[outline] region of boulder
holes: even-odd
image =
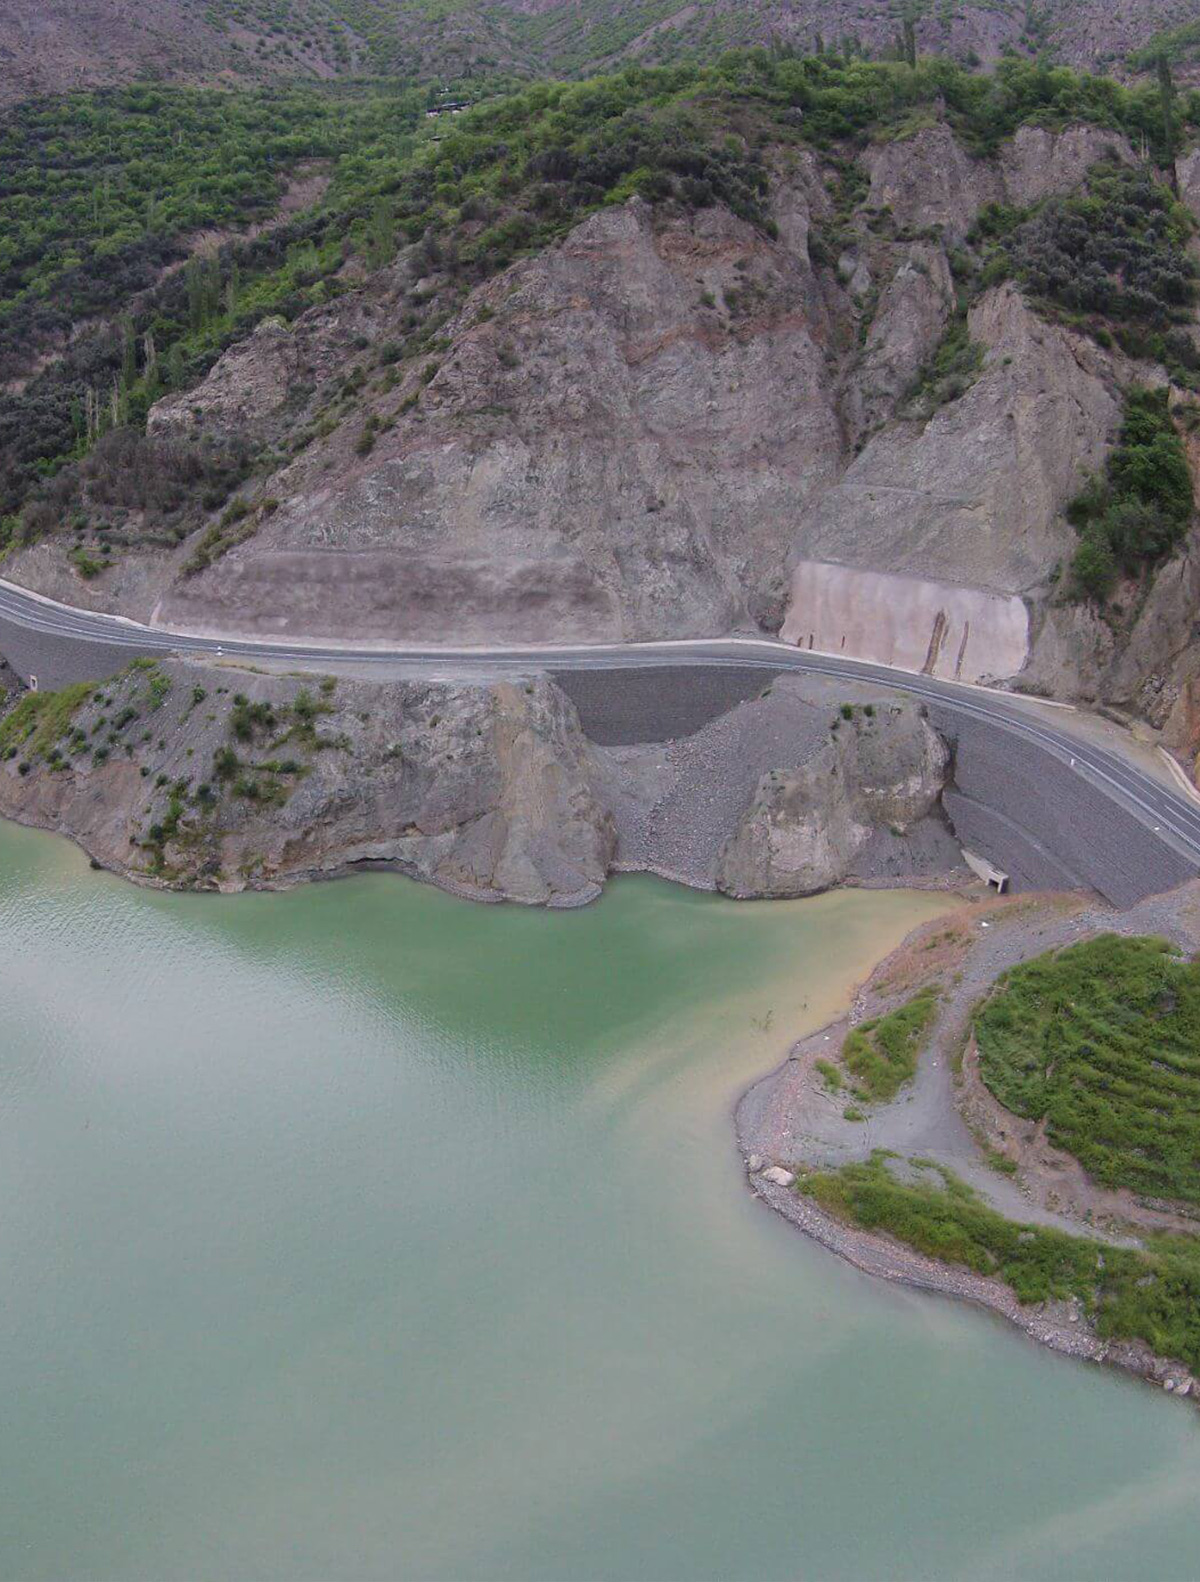
[[[854,861],[881,828],[902,831],[929,815],[939,800],[949,760],[948,750],[918,707],[908,702],[855,711],[847,721],[838,716],[829,741],[800,767],[790,771],[773,770],[760,779],[753,801],[721,854],[717,888],[732,896],[805,896],[828,888],[845,878]]]
[[[781,1167],[775,1166],[762,1171],[760,1176],[763,1180],[782,1187],[790,1187],[796,1179],[795,1174]]]

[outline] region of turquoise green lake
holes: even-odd
[[[0,1577],[25,1579],[240,1582],[244,1579],[673,1580],[1186,1579],[1200,1572],[1200,1416],[1135,1382],[1049,1355],[986,1315],[869,1281],[808,1242],[748,1196],[734,1148],[729,1110],[741,1090],[844,1002],[850,985],[938,903],[915,895],[846,893],[800,903],[737,905],[644,879],[618,880],[598,906],[566,916],[468,905],[386,875],[266,897],[167,897],[97,874],[65,843],[4,825],[0,846]]]

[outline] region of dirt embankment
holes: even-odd
[[[878,968],[856,996],[848,1016],[796,1045],[785,1064],[745,1093],[736,1111],[736,1130],[752,1188],[765,1202],[813,1238],[868,1273],[989,1307],[1053,1350],[1130,1370],[1174,1393],[1200,1398],[1200,1384],[1177,1359],[1157,1356],[1141,1342],[1104,1340],[1093,1331],[1081,1304],[1075,1300],[1022,1305],[1006,1282],[923,1256],[890,1236],[844,1223],[792,1188],[792,1172],[809,1168],[828,1169],[867,1159],[877,1149],[890,1150],[902,1160],[928,1160],[951,1171],[1008,1218],[1128,1246],[1143,1232],[1198,1229],[1194,1219],[1166,1207],[1101,1188],[1071,1158],[1048,1144],[1040,1128],[1010,1115],[985,1091],[968,1053],[971,1011],[1002,971],[1020,962],[1102,931],[1165,936],[1190,954],[1200,949],[1200,886],[1198,881],[1119,913],[1074,895],[976,901],[951,918],[924,925]],[[890,1104],[866,1108],[864,1119],[847,1119],[846,1093],[831,1093],[820,1066],[839,1051],[848,1028],[898,1005],[927,983],[944,989],[937,1017],[920,1056],[916,1077]]]

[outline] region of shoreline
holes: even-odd
[[[1192,1397],[1200,1408],[1200,1385],[1179,1365],[1131,1342],[1102,1340],[1095,1336],[1069,1302],[1054,1304],[1062,1313],[1053,1315],[1043,1306],[1022,1306],[1006,1284],[958,1266],[939,1263],[892,1239],[843,1223],[788,1187],[764,1180],[760,1172],[750,1172],[748,1156],[740,1139],[739,1146],[751,1191],[760,1201],[821,1246],[863,1273],[915,1290],[964,1302],[997,1314],[1038,1343],[1063,1355],[1120,1369],[1175,1394]]]
[[[866,877],[851,875],[803,897],[767,893],[732,895],[686,871],[649,861],[643,863],[613,862],[601,882],[589,884],[569,893],[559,893],[544,899],[530,900],[420,871],[419,865],[396,858],[349,858],[326,866],[293,869],[267,877],[252,876],[239,883],[182,883],[105,859],[89,844],[86,834],[37,815],[40,809],[7,807],[0,811],[0,824],[7,823],[64,840],[84,855],[94,870],[104,872],[143,889],[175,894],[237,895],[247,893],[284,893],[305,885],[336,882],[366,873],[389,873],[438,890],[457,899],[485,905],[511,904],[555,911],[576,911],[602,899],[611,878],[645,875],[700,893],[718,895],[731,902],[811,899],[842,890],[877,891],[906,890],[964,896],[978,883],[965,866],[937,873]]]
[[[997,1314],[1034,1341],[1064,1355],[1113,1367],[1160,1386],[1168,1393],[1190,1396],[1200,1407],[1200,1384],[1179,1361],[1157,1356],[1142,1342],[1102,1340],[1092,1332],[1077,1304],[1068,1302],[1022,1305],[1005,1282],[927,1257],[886,1234],[872,1233],[838,1219],[790,1188],[764,1178],[763,1169],[777,1162],[769,1155],[764,1160],[751,1111],[800,1060],[796,1051],[841,1038],[861,1017],[862,998],[923,935],[939,928],[944,920],[921,922],[854,987],[848,1013],[826,1023],[798,1041],[779,1064],[756,1080],[737,1098],[732,1114],[736,1144],[751,1192],[757,1199],[815,1242],[865,1274],[916,1290],[964,1302]],[[81,835],[5,810],[0,821],[65,840],[87,858],[91,867],[149,890],[201,894],[283,893],[305,884],[333,882],[369,872],[389,872],[462,900],[498,904],[509,898],[456,885],[413,871],[398,861],[368,859],[228,888],[182,887],[143,874],[108,865],[91,853]],[[842,890],[908,890],[958,895],[963,904],[959,917],[982,905],[976,887],[959,873],[923,877],[849,880],[830,887],[826,894]],[[614,863],[609,876],[643,874],[705,893],[719,893],[675,873]],[[604,885],[598,885],[588,894],[541,904],[551,910],[577,910],[604,896]],[[1050,906],[1064,898],[1033,894],[1017,905]],[[774,899],[766,896],[725,899]]]
[[[800,1109],[805,1075],[822,1046],[839,1047],[848,1029],[862,1019],[864,1003],[923,939],[931,940],[941,926],[936,922],[921,924],[856,987],[848,1013],[796,1042],[782,1062],[750,1085],[737,1100],[732,1116],[736,1145],[751,1193],[763,1204],[829,1252],[865,1274],[916,1290],[966,1303],[999,1315],[1035,1342],[1063,1355],[1117,1369],[1200,1405],[1200,1382],[1180,1360],[1159,1356],[1142,1340],[1103,1339],[1094,1332],[1080,1303],[1074,1299],[1022,1304],[1005,1281],[929,1257],[891,1236],[842,1221],[780,1179],[773,1180],[763,1173],[775,1168],[791,1175],[806,1165],[828,1167],[830,1158],[815,1160],[781,1147],[780,1116],[785,1115],[789,1124],[806,1119]],[[1075,1220],[1069,1233],[1101,1239],[1090,1226]],[[1041,897],[1046,912],[1066,898]],[[1041,1216],[1032,1202],[1025,1217],[1032,1224]],[[929,1060],[936,1042],[932,1036],[920,1059]],[[1081,905],[1071,922],[1090,916]],[[1019,1214],[1000,1209],[1009,1219],[1020,1223]],[[964,907],[959,921],[970,918],[970,907]],[[872,1144],[858,1149],[858,1156],[870,1153]],[[1112,914],[1110,926],[1123,914]]]

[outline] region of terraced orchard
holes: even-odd
[[[1104,935],[1017,966],[1001,977],[974,1019],[982,1079],[997,1100],[1021,1117],[1045,1122],[1051,1142],[1073,1154],[1101,1184],[1200,1204],[1200,961],[1180,959],[1168,942],[1157,938]]]

